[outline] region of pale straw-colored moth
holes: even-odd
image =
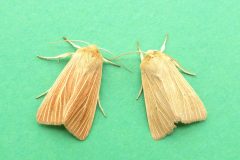
[[[191,73],[182,68],[180,64],[175,60],[169,56],[164,53],[167,36],[160,50],[149,50],[146,52],[141,51],[138,45],[138,51],[140,52],[141,62],[140,69],[141,67],[142,85],[138,97],[141,95],[142,89],[144,93],[147,116],[149,126],[152,137],[156,140],[160,139],[171,133],[176,126],[175,124],[178,123],[188,124],[193,122],[205,120],[207,116],[205,108],[202,102],[198,96],[193,89],[184,78],[179,71],[179,70],[189,75],[193,75]]]
[[[53,57],[48,57],[38,56],[39,58],[47,60],[59,60],[67,57],[71,57],[70,61],[67,64],[56,80],[52,87],[46,92],[45,91],[46,96],[43,101],[38,110],[36,118],[38,123],[42,124],[51,125],[64,125],[67,130],[76,137],[80,140],[84,140],[88,135],[90,131],[94,117],[95,112],[97,104],[101,110],[104,115],[105,115],[100,103],[99,96],[100,87],[102,75],[102,67],[104,62],[114,65],[116,64],[105,58],[100,54],[99,49],[105,50],[107,53],[107,50],[100,48],[98,48],[94,45],[90,45],[85,47],[81,47],[73,43],[74,42],[65,38],[63,39],[77,49],[75,53],[67,53],[63,54]]]

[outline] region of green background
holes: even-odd
[[[89,1],[71,0],[51,1],[47,0],[37,1],[28,0],[22,1],[18,0],[6,1],[1,0],[0,5],[0,89],[0,159],[22,159],[26,160],[57,159],[143,159],[178,159],[182,160],[191,159],[228,159],[239,158],[240,146],[240,125],[239,121],[240,111],[239,103],[240,99],[239,83],[240,79],[239,71],[240,67],[240,4],[238,0],[213,0],[209,1],[185,0],[161,0],[135,1],[123,0],[119,1],[102,0]],[[138,55],[130,55],[121,58],[118,62],[131,69],[134,73],[108,65],[104,65],[100,95],[103,107],[108,116],[104,118],[99,110],[96,111],[94,122],[89,136],[86,141],[78,141],[62,127],[51,127],[38,125],[35,119],[36,112],[42,100],[36,100],[35,97],[50,87],[67,62],[67,60],[56,62],[45,61],[37,59],[35,55],[51,56],[74,50],[71,46],[61,41],[61,36],[66,36],[72,39],[81,39],[111,50],[116,55],[122,53],[136,50],[136,41],[140,42],[143,50],[160,48],[166,32],[169,34],[166,53],[179,60],[185,68],[198,74],[195,78],[185,76],[204,102],[208,113],[207,121],[179,127],[169,136],[159,141],[154,141],[151,137],[148,126],[143,96],[138,102],[135,99],[141,84],[139,66],[140,61]],[[58,41],[60,43],[48,43]]]

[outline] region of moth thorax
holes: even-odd
[[[80,52],[83,52],[91,55],[95,57],[100,57],[100,54],[98,48],[94,45],[90,45],[86,47],[84,47],[79,49]]]
[[[98,53],[99,53],[99,51],[97,47],[98,46],[92,45],[85,47],[82,49],[87,52]]]

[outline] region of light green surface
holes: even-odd
[[[131,1],[127,0],[115,1],[103,1],[97,0],[88,2],[79,0],[67,1],[22,1],[15,0],[11,1],[0,1],[0,60],[1,64],[0,75],[1,80],[0,87],[1,91],[0,106],[0,159],[8,160],[13,159],[36,160],[49,159],[79,159],[83,160],[88,159],[176,159],[180,160],[193,159],[197,160],[202,159],[234,159],[239,158],[240,146],[240,104],[239,77],[240,61],[240,4],[238,0],[213,0],[209,1],[181,0],[170,1],[166,0]],[[70,38],[85,40],[110,50],[116,54],[136,50],[136,41],[140,41],[143,50],[160,48],[166,32],[170,34],[166,52],[178,60],[187,68],[197,73],[196,78],[186,77],[189,82],[197,92],[205,104],[208,112],[208,119],[204,122],[177,128],[171,135],[160,141],[155,141],[151,138],[147,122],[143,96],[139,101],[135,101],[140,85],[139,56],[135,55],[123,57],[120,61],[134,71],[133,73],[108,65],[104,65],[101,90],[100,95],[103,106],[108,117],[104,119],[99,110],[97,110],[90,134],[86,141],[78,141],[62,127],[48,127],[37,124],[35,118],[36,112],[42,100],[35,100],[34,97],[51,86],[67,61],[62,61],[61,63],[44,61],[35,58],[39,54],[49,56],[74,50],[70,46],[64,43],[49,44],[49,42],[61,40],[62,35]]]

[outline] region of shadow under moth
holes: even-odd
[[[156,140],[160,139],[171,133],[176,126],[174,125],[179,122],[186,124],[193,123],[191,122],[201,121],[206,119],[207,115],[205,108],[202,102],[198,96],[193,89],[180,73],[179,70],[189,75],[194,75],[182,68],[180,64],[175,60],[169,56],[164,53],[167,36],[160,50],[149,50],[146,52],[141,51],[138,44],[138,50],[140,53],[141,60],[140,69],[141,67],[142,85],[138,97],[141,95],[142,89],[144,93],[147,116],[149,126],[152,137]]]
[[[80,140],[84,140],[88,135],[90,131],[94,117],[95,112],[97,104],[100,108],[103,114],[105,115],[100,103],[99,96],[102,74],[102,70],[103,62],[118,66],[118,65],[105,58],[100,54],[99,49],[101,49],[93,45],[90,45],[85,47],[81,47],[75,44],[71,41],[65,38],[63,39],[77,49],[75,53],[67,53],[63,54],[53,57],[48,57],[38,56],[39,58],[47,60],[59,60],[67,57],[71,57],[70,61],[69,61],[56,80],[53,85],[48,91],[41,95],[42,96],[46,94],[46,96],[43,101],[38,110],[36,118],[38,123],[42,124],[51,125],[64,125],[67,130],[77,138]],[[102,49],[106,51],[108,50]]]

